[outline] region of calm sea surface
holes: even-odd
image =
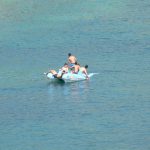
[[[0,0],[0,150],[150,150],[150,0],[46,0]],[[68,52],[76,55],[81,65],[89,64],[89,72],[98,73],[88,81],[64,84],[60,83],[53,83],[47,80],[43,75],[49,68],[58,70],[66,61]]]

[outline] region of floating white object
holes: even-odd
[[[54,77],[55,76],[51,73],[46,73],[48,74],[44,73],[47,77],[49,79],[55,81],[57,81],[61,80],[65,82],[72,82],[84,80],[88,80],[87,79],[85,74],[81,74],[80,72],[80,74],[66,73],[63,75],[61,79]],[[89,78],[94,75],[94,73],[90,73],[88,76]]]

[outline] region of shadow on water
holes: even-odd
[[[66,83],[62,80],[57,80],[59,81],[51,81],[47,83],[47,86],[64,86],[65,84]]]

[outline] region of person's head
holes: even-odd
[[[65,62],[64,67],[68,67],[68,64],[66,63]]]
[[[79,65],[80,67],[80,65],[76,60],[75,65]]]
[[[88,67],[88,65],[85,65],[86,70]]]
[[[71,55],[71,53],[68,53],[68,57],[72,56]]]

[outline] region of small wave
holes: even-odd
[[[98,73],[91,73],[87,76],[91,77],[97,74],[100,74]]]

